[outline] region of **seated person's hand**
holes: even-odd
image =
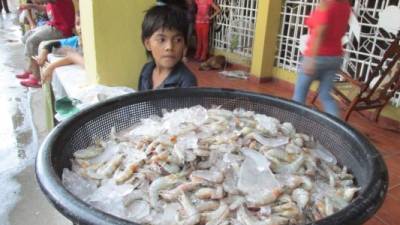
[[[48,63],[44,65],[44,70],[43,68],[42,73],[41,80],[42,78],[42,83],[46,83],[50,81],[51,81],[53,72],[54,72],[54,68],[49,64]]]
[[[46,61],[46,58],[42,57],[39,55],[37,56],[32,56],[32,59],[36,61],[36,62],[39,66],[43,66]]]

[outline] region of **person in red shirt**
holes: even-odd
[[[338,109],[335,101],[330,94],[333,84],[333,79],[336,73],[340,68],[343,62],[342,55],[342,38],[345,34],[348,28],[348,22],[351,11],[351,6],[348,0],[322,0],[317,7],[306,20],[306,24],[310,30],[310,34],[306,44],[306,48],[303,54],[300,65],[297,72],[297,79],[294,94],[292,99],[300,103],[305,104],[306,98],[312,81],[316,80],[320,80],[319,93],[320,99],[324,108],[324,111],[334,116],[338,116]]]
[[[197,11],[195,19],[196,41],[197,43],[196,48],[195,59],[201,61],[206,61],[208,54],[208,45],[209,25],[211,20],[221,11],[220,7],[211,0],[195,0],[196,8],[197,6]],[[214,9],[215,12],[211,17],[210,14],[211,8]]]
[[[28,67],[25,72],[16,76],[17,78],[22,79],[21,85],[28,87],[40,87],[40,78],[39,71],[33,66],[35,62],[32,57],[38,55],[38,46],[42,41],[59,39],[72,36],[75,23],[75,12],[72,0],[42,0],[46,5],[34,4],[21,4],[19,9],[34,9],[44,11],[46,11],[49,18],[48,24],[36,28],[27,32],[24,36],[22,40],[25,45],[25,54],[28,59]]]

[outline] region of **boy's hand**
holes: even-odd
[[[51,81],[53,72],[54,70],[54,68],[47,63],[44,68],[42,72],[42,83],[47,83],[47,82]]]
[[[46,59],[42,57],[38,56],[32,56],[32,59],[36,61],[36,62],[39,66],[43,66],[46,61]]]

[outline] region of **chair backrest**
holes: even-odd
[[[365,82],[365,86],[360,90],[365,93],[362,96],[363,99],[371,99],[372,96],[376,96],[378,91],[381,93],[385,91],[389,91],[391,84],[396,81],[396,77],[398,77],[398,68],[394,68],[400,58],[400,31],[396,38],[392,41],[390,45],[384,54],[381,61],[374,68],[368,78]],[[388,81],[392,81],[388,83],[387,82],[381,83],[384,81]],[[387,76],[391,76],[388,80]],[[381,94],[378,95],[381,96]]]
[[[396,65],[393,68],[390,74],[388,74],[382,82],[380,86],[376,88],[377,95],[375,100],[381,99],[379,100],[387,101],[391,99],[397,91],[400,91],[400,60],[398,60]],[[372,100],[374,100],[373,97]]]

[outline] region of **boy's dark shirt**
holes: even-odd
[[[197,86],[197,79],[189,69],[180,61],[174,68],[164,81],[156,89],[166,88],[177,87],[192,87]],[[152,74],[156,64],[152,61],[145,64],[140,74],[138,89],[140,91],[153,89]]]

